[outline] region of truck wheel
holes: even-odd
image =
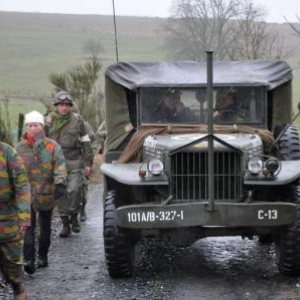
[[[278,266],[279,272],[286,275],[293,276],[300,275],[300,188],[296,186],[292,186],[292,193],[291,197],[293,197],[294,201],[297,205],[297,216],[296,221],[292,224],[284,228],[281,232],[276,244],[277,248]]]
[[[129,236],[127,231],[117,226],[116,217],[116,209],[117,195],[116,191],[108,191],[105,198],[104,217],[104,222],[103,220],[104,227],[103,231],[104,241],[104,246],[106,262],[107,267],[109,275],[114,278],[124,277],[128,277],[132,275],[133,269],[133,258],[134,244],[131,240]]]
[[[278,150],[280,158],[280,159],[287,160],[299,160],[300,158],[300,153],[299,138],[298,131],[295,125],[291,124],[278,140]],[[260,235],[259,238],[259,242],[262,244],[268,243],[272,243],[273,239],[273,237],[270,233],[265,235]],[[285,129],[288,124],[280,124],[282,125],[277,125],[274,130],[274,138],[277,139],[277,138]],[[298,179],[295,183],[296,184],[298,183]]]
[[[260,244],[272,244],[273,242],[273,238],[272,234],[261,234],[258,236],[258,240]]]
[[[284,133],[279,139],[278,141],[279,153],[284,160],[296,160],[300,159],[299,137],[297,128],[292,124]],[[280,135],[282,131],[286,128],[287,124],[282,124],[275,127],[274,134],[275,139]]]

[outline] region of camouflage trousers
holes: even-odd
[[[19,239],[14,241],[2,242],[0,244],[0,268],[5,280],[11,284],[16,284],[24,282],[23,263],[23,257],[22,253],[23,249],[23,240]]]
[[[82,169],[76,169],[68,172],[68,176],[67,191],[65,195],[58,200],[58,206],[59,212],[61,216],[66,216],[79,213],[80,207],[84,201],[85,195],[85,178]]]

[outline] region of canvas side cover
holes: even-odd
[[[117,148],[120,143],[124,140],[132,128],[130,121],[126,96],[126,90],[120,85],[113,81],[109,78],[106,78],[105,98],[106,100],[105,106],[106,108],[106,125],[107,129],[106,146],[107,151]]]

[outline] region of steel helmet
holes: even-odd
[[[62,91],[58,92],[55,96],[54,103],[54,105],[56,105],[60,103],[66,103],[72,106],[73,106],[73,101],[74,101],[72,96],[68,92],[64,91]]]

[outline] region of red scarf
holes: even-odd
[[[27,139],[31,145],[34,145],[35,141],[35,140],[34,136],[29,133],[27,133]]]

